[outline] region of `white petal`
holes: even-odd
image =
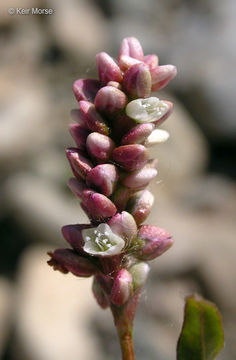
[[[151,122],[159,120],[162,117],[166,114],[169,109],[169,107],[167,103],[161,100],[160,100],[156,97],[152,97],[148,98],[142,99],[137,99],[130,102],[128,104],[126,107],[126,114],[131,118],[137,122],[140,123]]]
[[[158,143],[162,143],[168,140],[169,136],[169,133],[167,131],[160,129],[154,129],[151,134],[147,137],[145,144],[145,146],[150,146],[154,145]]]

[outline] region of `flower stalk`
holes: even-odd
[[[134,360],[132,340],[132,332],[135,313],[142,288],[145,284],[150,268],[147,262],[163,254],[173,243],[170,234],[157,226],[143,224],[150,213],[155,198],[146,187],[157,174],[157,160],[149,158],[148,147],[164,142],[168,139],[169,133],[157,127],[171,114],[173,106],[171,102],[152,96],[151,92],[164,87],[177,73],[174,65],[159,65],[157,54],[144,55],[141,44],[134,36],[123,39],[119,50],[117,61],[104,52],[97,53],[96,60],[99,80],[89,79],[77,79],[73,85],[73,91],[78,104],[78,109],[72,110],[71,115],[74,122],[68,126],[76,147],[66,148],[66,155],[74,177],[68,181],[68,187],[80,202],[81,207],[87,215],[89,220],[88,224],[70,224],[62,227],[62,233],[71,249],[59,249],[49,253],[49,265],[65,274],[70,272],[79,277],[93,276],[92,292],[99,306],[103,309],[110,307],[119,338],[123,360]]]

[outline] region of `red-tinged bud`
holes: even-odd
[[[78,102],[82,100],[93,102],[94,99],[97,92],[100,88],[101,86],[100,82],[98,80],[90,79],[78,79],[73,83],[73,87],[72,87],[75,97]]]
[[[141,168],[144,166],[148,159],[148,152],[146,148],[142,145],[136,144],[133,144],[129,145],[125,145],[118,147],[113,150],[112,155],[113,160],[121,166],[127,171],[133,171]]]
[[[141,44],[140,43],[135,37],[127,37],[122,40],[120,48],[118,54],[118,64],[120,61],[120,59],[122,55],[129,56],[138,60],[143,61],[144,56]]]
[[[116,120],[112,122],[112,133],[114,138],[117,143],[119,143],[121,138],[125,134],[136,125],[135,121],[126,115],[125,114],[121,114],[120,116],[115,119]]]
[[[74,250],[80,254],[85,254],[84,249],[83,251],[84,241],[82,235],[82,230],[91,228],[94,226],[90,224],[73,224],[71,225],[67,225],[63,226],[61,230],[64,238],[71,246]]]
[[[108,135],[109,131],[109,129],[107,125],[103,119],[100,115],[96,110],[94,105],[90,102],[86,101],[80,101],[79,103],[80,111],[82,115],[85,120],[88,127],[91,131],[93,131],[106,135]]]
[[[175,66],[171,65],[161,65],[163,66],[158,66],[152,69],[151,70],[152,87],[152,91],[156,91],[161,89],[165,87],[176,75],[177,74],[177,70]]]
[[[135,144],[140,144],[144,143],[144,142],[152,132],[154,129],[155,125],[151,123],[145,123],[136,126],[131,129],[122,137],[121,142],[122,145]]]
[[[118,211],[120,212],[124,210],[128,201],[129,198],[132,192],[131,190],[124,186],[120,185],[115,191],[112,196],[112,200],[113,202],[116,206]]]
[[[132,215],[125,211],[120,212],[122,213],[118,213],[111,218],[108,222],[108,224],[114,233],[115,233],[124,239],[126,243],[126,246],[130,244],[132,241],[137,235],[137,226],[135,221]]]
[[[116,207],[111,200],[102,194],[96,192],[91,190],[84,190],[82,196],[82,204],[85,209],[86,209],[89,216],[92,220],[100,220],[112,217],[116,212],[117,211]]]
[[[138,225],[145,221],[149,214],[153,205],[154,201],[154,197],[150,191],[146,190],[142,190],[137,192],[131,196],[128,202],[127,207],[127,211],[132,214],[135,220]]]
[[[120,90],[122,89],[122,87],[120,83],[115,81],[109,81],[107,84],[107,86],[111,86],[116,88]]]
[[[118,180],[118,172],[116,168],[113,164],[101,164],[103,165],[98,165],[92,169],[91,170],[88,174],[86,180],[87,185],[90,187],[94,188],[100,192],[104,195],[108,197],[113,193],[115,187]]]
[[[79,109],[73,109],[70,114],[73,121],[74,120],[79,125],[84,128],[88,130],[89,130],[89,129],[86,122],[84,117],[81,113]]]
[[[154,168],[149,166],[149,164],[138,170],[133,172],[129,174],[122,179],[122,184],[128,188],[137,190],[142,188],[148,185],[151,180],[157,175],[157,170]]]
[[[123,84],[123,88],[126,94],[130,97],[134,99],[139,98],[146,98],[150,96],[151,90],[151,77],[149,69],[147,65],[143,63],[142,63],[131,66],[126,72],[125,72],[122,84]]]
[[[105,85],[110,81],[122,82],[122,73],[119,67],[113,59],[113,58],[108,55],[108,54],[104,52],[101,52],[96,55],[96,61],[98,73],[99,78],[102,84],[103,85]]]
[[[113,304],[117,306],[120,306],[124,304],[131,296],[133,292],[132,279],[132,277],[130,273],[125,269],[121,269],[117,274],[114,280],[113,285],[111,290],[110,299]]]
[[[120,68],[125,72],[126,71],[132,66],[136,64],[142,63],[142,61],[136,59],[126,55],[122,55],[120,58],[119,63]]]
[[[96,279],[96,278],[93,279],[92,290],[93,294],[98,304],[102,309],[106,309],[109,305],[109,301],[106,294],[105,293]]]
[[[88,152],[90,156],[96,160],[97,162],[102,163],[107,162],[111,156],[112,152],[115,147],[115,144],[112,139],[105,135],[100,134],[96,132],[93,132],[87,137],[86,146]]]
[[[93,165],[92,164],[85,156],[83,152],[82,152],[76,148],[67,148],[66,151],[66,155],[67,157],[73,173],[76,177],[80,179],[81,178],[85,179],[87,175],[87,174],[91,169]]]
[[[155,226],[148,225],[144,225],[139,228],[138,235],[138,239],[143,242],[143,246],[138,252],[136,256],[141,259],[144,260],[151,260],[161,255],[172,246],[173,242],[173,241],[169,233],[163,229],[160,228]]]
[[[69,188],[75,196],[79,198],[80,200],[82,197],[83,191],[87,189],[87,187],[82,180],[79,180],[75,178],[70,178],[67,183],[67,184]]]
[[[90,131],[84,128],[78,124],[72,123],[73,124],[69,124],[69,129],[70,133],[74,140],[76,145],[79,150],[84,150],[86,143],[87,136],[89,135]]]
[[[118,114],[123,110],[126,105],[128,101],[127,97],[124,92],[123,92],[117,88],[112,86],[105,86],[99,90],[95,98],[94,103],[97,110],[107,116],[110,117]]]
[[[144,56],[144,63],[148,65],[149,69],[151,70],[157,67],[158,66],[158,62],[159,60],[157,55],[155,54],[151,54]]]
[[[48,253],[51,257],[51,258],[48,262],[48,264],[54,268],[54,270],[58,270],[64,273],[66,273],[70,272],[77,276],[84,277],[89,277],[97,273],[97,269],[93,263],[86,258],[80,256],[70,249],[57,249],[52,253]]]
[[[150,270],[150,269],[149,265],[145,262],[139,262],[131,267],[129,270],[130,273],[132,277],[133,282],[133,286],[134,290],[135,290],[143,286],[145,283],[147,279],[148,274]]]

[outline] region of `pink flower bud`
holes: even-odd
[[[142,190],[137,192],[131,196],[128,202],[127,207],[127,211],[132,214],[135,220],[138,225],[145,221],[149,214],[151,210],[152,206],[154,202],[154,197],[150,191],[146,190]]]
[[[172,246],[173,242],[173,241],[169,233],[163,229],[160,228],[155,226],[148,225],[144,225],[142,226],[141,226],[138,232],[138,239],[142,241],[143,242],[143,246],[139,251],[137,255],[137,257],[143,260],[151,260],[161,255]]]
[[[157,175],[157,170],[153,167],[148,164],[139,170],[133,172],[124,177],[121,182],[125,186],[131,189],[135,189],[137,190],[142,188],[148,185],[151,180]]]
[[[87,188],[83,181],[76,178],[70,178],[67,183],[67,184],[69,188],[75,196],[79,198],[80,199],[82,198],[82,194],[84,190],[87,190]]]
[[[124,186],[120,185],[115,191],[112,196],[112,200],[113,202],[116,206],[118,211],[120,212],[124,210],[128,201],[129,198],[132,192],[132,191]]]
[[[122,87],[120,83],[115,81],[109,81],[107,84],[107,86],[111,86],[116,88],[120,90],[122,89]]]
[[[149,69],[147,65],[143,63],[142,63],[131,66],[126,72],[125,72],[122,84],[123,84],[124,91],[132,98],[146,98],[150,96],[151,90],[151,77]]]
[[[122,137],[121,142],[122,145],[133,144],[138,144],[143,143],[146,139],[152,132],[155,126],[154,124],[150,123],[145,123],[136,126],[131,129]]]
[[[112,153],[112,157],[115,162],[122,166],[125,170],[130,171],[136,170],[139,169],[144,166],[147,161],[148,157],[148,153],[146,148],[142,145],[136,144],[133,144],[129,145],[125,145],[115,148]]]
[[[120,61],[120,57],[123,55],[129,56],[138,60],[143,61],[144,56],[141,44],[140,43],[135,37],[127,37],[122,40],[120,48],[118,54],[118,64]]]
[[[95,96],[97,92],[101,86],[100,82],[98,80],[90,79],[78,79],[73,83],[73,87],[72,87],[75,97],[76,98],[78,102],[82,100],[93,102]]]
[[[91,131],[93,131],[98,132],[105,135],[108,135],[109,131],[109,129],[107,125],[103,119],[100,115],[96,110],[94,104],[91,103],[87,101],[80,101],[79,103],[80,111],[85,120],[88,127]]]
[[[117,274],[114,280],[114,282],[111,290],[110,299],[113,304],[119,306],[123,305],[130,297],[131,296],[133,292],[132,281],[132,277],[129,272],[125,269],[121,269]]]
[[[115,148],[115,144],[112,139],[105,135],[100,134],[96,132],[93,132],[87,137],[86,146],[88,152],[90,156],[100,163],[107,162],[111,156],[111,154],[114,148]]]
[[[149,69],[151,70],[158,66],[158,56],[155,54],[152,54],[144,56],[144,63],[148,65]]]
[[[144,262],[140,262],[132,266],[129,270],[130,273],[132,277],[133,282],[133,286],[134,290],[135,290],[143,286],[145,283],[147,279],[148,274],[150,270],[150,268],[148,264]]]
[[[96,279],[96,278],[93,279],[92,290],[93,294],[98,304],[102,309],[106,309],[109,305],[109,299],[108,301],[107,296],[104,292],[100,285]]]
[[[79,125],[84,128],[88,130],[89,130],[89,129],[86,122],[84,117],[81,113],[79,109],[73,109],[70,114],[73,121],[74,120]]]
[[[67,148],[66,151],[66,155],[67,157],[73,173],[77,178],[81,178],[85,179],[87,175],[87,174],[91,169],[93,165],[92,164],[85,156],[85,154],[76,148]]]
[[[132,128],[137,125],[136,124],[131,118],[124,114],[122,114],[116,118],[115,121],[112,122],[112,133],[115,140],[116,141],[119,143],[121,138],[125,134]]]
[[[73,124],[69,124],[69,129],[70,133],[74,140],[76,145],[79,150],[84,150],[86,143],[87,136],[89,135],[90,131],[84,128],[78,124],[72,123]]]
[[[122,75],[121,71],[119,67],[116,63],[108,54],[104,52],[101,52],[96,55],[96,62],[98,71],[98,75],[102,85],[105,85],[110,81],[122,82]]]
[[[70,272],[77,276],[84,277],[89,277],[94,274],[98,272],[94,264],[86,258],[83,257],[76,254],[73,250],[69,249],[57,249],[52,253],[48,253],[51,257],[51,258],[48,262],[48,264],[54,268],[54,270],[58,270],[64,273],[66,273]]]
[[[117,234],[125,240],[127,246],[128,245],[129,245],[136,236],[137,234],[137,226],[135,221],[132,215],[125,211],[120,212],[122,213],[118,213],[113,216],[108,222],[108,224],[111,228],[113,232]]]
[[[175,66],[171,65],[161,65],[163,66],[158,66],[152,69],[151,70],[152,87],[152,91],[156,91],[161,89],[167,85],[176,75],[177,74],[177,70]]]
[[[120,58],[119,63],[120,68],[125,72],[126,71],[132,66],[136,64],[142,63],[142,61],[136,59],[126,55],[122,55]]]
[[[71,246],[74,250],[80,254],[85,254],[84,249],[83,251],[84,241],[82,235],[82,230],[91,228],[93,226],[90,224],[72,224],[74,225],[69,225],[63,226],[61,230],[64,238]]]
[[[108,197],[113,193],[115,187],[118,180],[118,172],[116,168],[113,164],[101,164],[103,165],[98,165],[92,169],[90,171],[87,176],[86,181],[86,182],[88,186],[96,189],[104,195]]]
[[[99,90],[95,98],[94,103],[97,110],[107,116],[111,116],[119,114],[121,111],[126,105],[128,101],[127,97],[124,92],[123,92],[117,88],[112,86],[105,86]]]
[[[105,196],[101,194],[91,190],[84,190],[82,194],[82,202],[83,208],[85,208],[86,209],[89,216],[92,220],[102,220],[111,217],[115,214],[117,210],[115,206],[111,200]]]

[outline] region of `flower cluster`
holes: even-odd
[[[145,282],[149,269],[148,261],[158,257],[172,245],[171,235],[159,227],[143,224],[149,214],[154,201],[152,193],[146,189],[149,183],[157,174],[157,160],[149,159],[148,147],[168,139],[168,132],[157,128],[170,114],[173,106],[171,102],[150,96],[152,91],[156,91],[164,87],[176,74],[176,68],[172,65],[158,65],[158,57],[153,54],[144,56],[142,48],[138,40],[133,37],[123,39],[116,61],[105,52],[97,53],[96,60],[99,80],[89,79],[77,79],[73,85],[73,91],[80,108],[72,111],[72,117],[75,122],[68,126],[76,146],[66,149],[66,154],[74,176],[68,182],[69,188],[79,200],[82,208],[90,219],[90,224],[81,224],[67,225],[62,228],[62,234],[72,248],[66,249],[58,249],[49,254],[51,258],[48,262],[54,269],[66,273],[70,272],[77,276],[84,277],[94,276],[93,291],[99,305],[103,308],[110,306],[120,306],[126,303]]]

